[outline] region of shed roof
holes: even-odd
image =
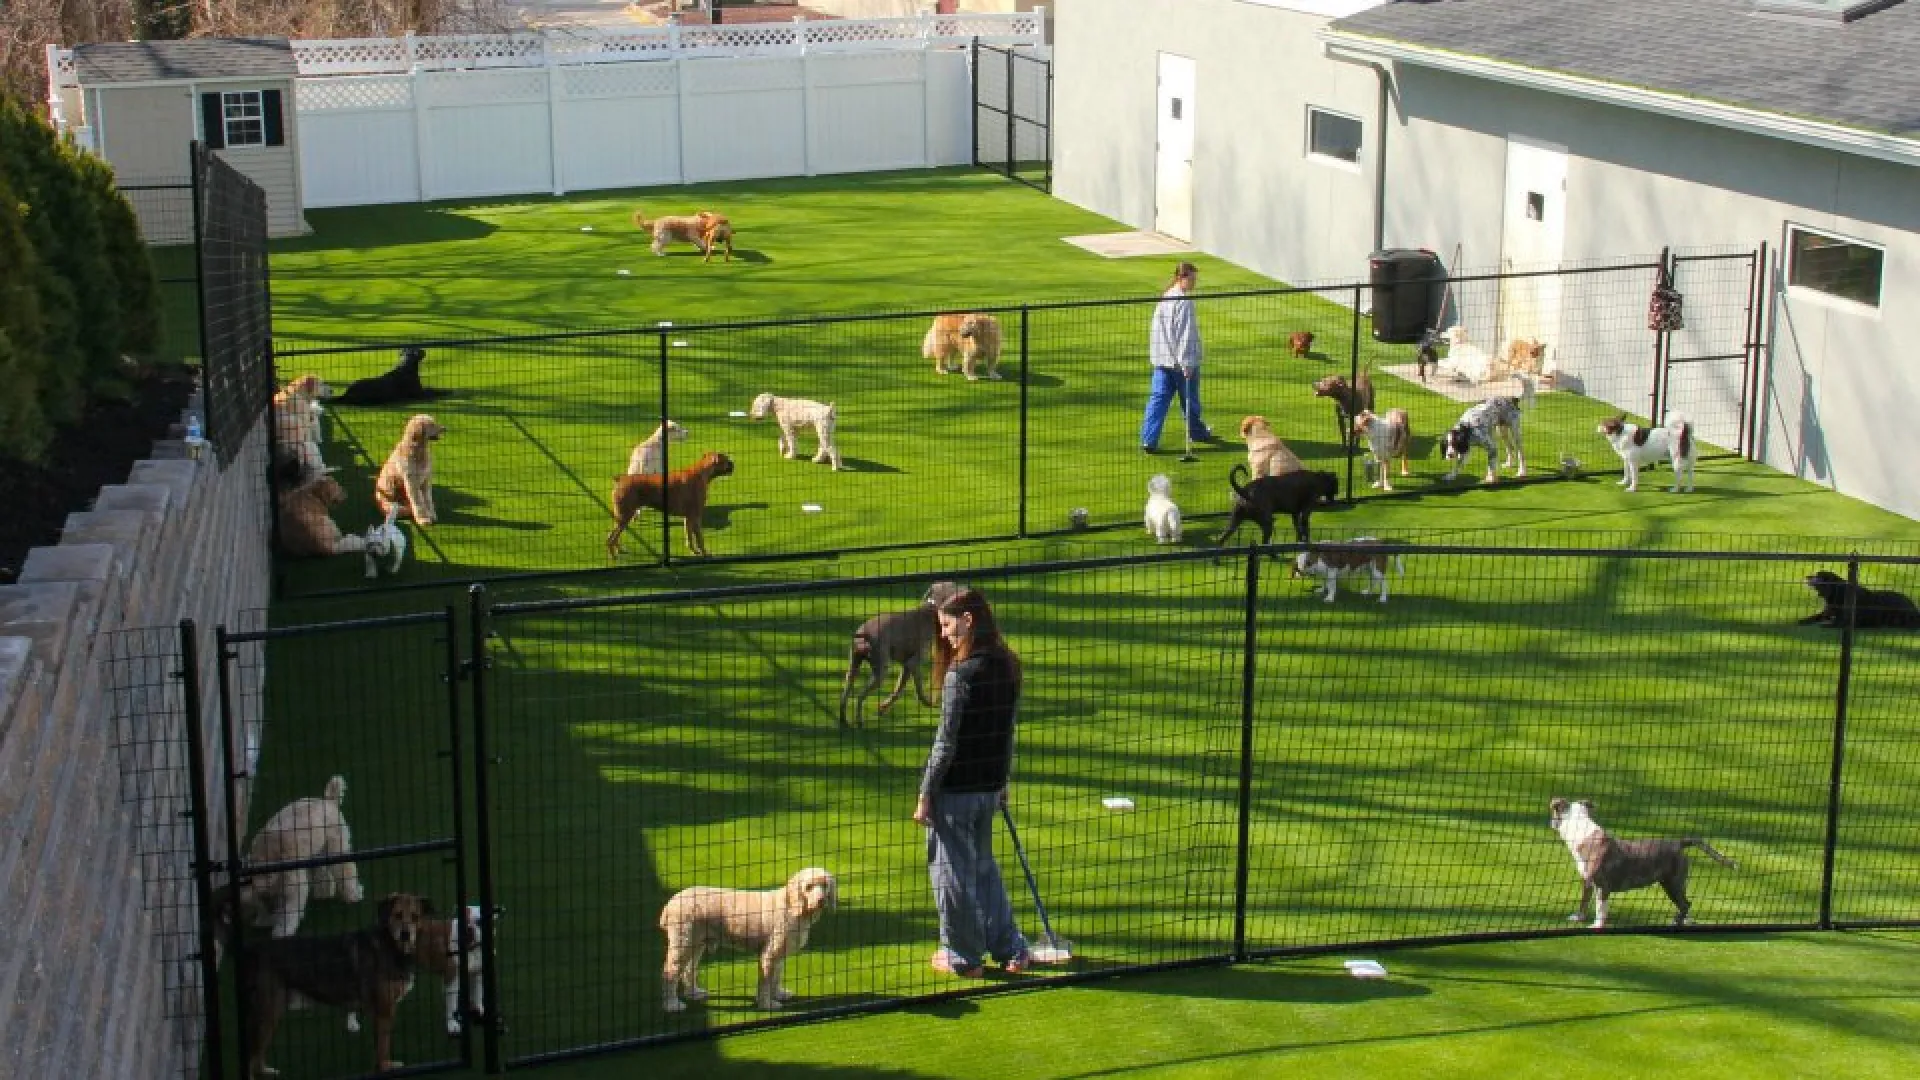
[[[121,83],[256,78],[292,78],[298,69],[287,38],[199,38],[182,40],[93,43],[74,47],[76,80],[83,85]]]
[[[1801,19],[1758,13],[1752,0],[1418,0],[1385,4],[1331,23],[1334,33],[1395,42],[1853,128],[1908,137],[1920,135],[1920,0],[1904,0],[1845,21]]]

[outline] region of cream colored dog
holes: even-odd
[[[381,514],[391,517],[397,508],[406,513],[418,526],[432,525],[436,518],[433,500],[431,442],[439,439],[445,431],[429,414],[417,414],[409,420],[400,439],[386,461],[376,481],[375,494]]]
[[[323,410],[319,402],[332,396],[332,388],[316,375],[308,374],[290,382],[272,398],[273,452],[278,459],[297,463],[302,472],[311,473],[324,468],[320,450],[321,431],[319,417]]]
[[[648,438],[637,444],[631,454],[626,475],[664,475],[666,471],[664,442],[670,440],[677,443],[686,441],[688,434],[687,429],[679,423],[670,420],[657,428]]]
[[[969,380],[1002,378],[997,369],[1002,343],[1002,331],[997,319],[986,313],[936,315],[923,340],[923,358],[934,360],[936,373],[947,374],[959,369]],[[950,365],[957,355],[961,360],[957,369]]]
[[[797,431],[801,426],[812,425],[817,439],[817,452],[811,461],[818,463],[830,461],[835,471],[844,467],[834,438],[837,425],[837,410],[835,404],[802,399],[778,397],[770,393],[761,393],[752,402],[749,412],[750,419],[759,420],[772,413],[779,428],[778,448],[783,457],[790,459],[796,457]]]
[[[780,985],[785,961],[805,945],[812,925],[838,902],[835,877],[823,868],[807,868],[795,873],[781,889],[755,891],[693,886],[674,895],[663,908],[659,923],[667,938],[667,953],[663,976],[663,1006],[666,1012],[684,1011],[686,1001],[703,1001],[709,994],[698,985],[698,968],[706,949],[719,943],[760,952],[757,1008],[775,1010],[794,996]]]
[[[724,243],[726,261],[731,261],[733,232],[729,218],[715,212],[703,210],[691,215],[668,215],[649,221],[642,211],[636,210],[631,218],[636,227],[652,235],[651,251],[658,256],[664,256],[666,244],[677,241],[693,244],[703,251],[703,262],[710,262],[715,244]]]
[[[265,824],[249,846],[247,858],[249,866],[352,854],[350,830],[340,809],[347,785],[341,776],[331,777],[321,797],[300,798],[279,809]],[[252,914],[255,925],[270,925],[275,939],[295,935],[310,898],[337,898],[352,904],[364,898],[355,863],[349,861],[261,874],[242,885],[241,908]]]
[[[1248,467],[1253,479],[1269,476],[1277,476],[1305,470],[1303,463],[1272,431],[1264,416],[1253,415],[1243,418],[1239,430],[1248,447]]]

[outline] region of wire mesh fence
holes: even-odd
[[[426,409],[448,430],[433,447],[434,526],[413,531],[412,566],[375,584],[477,579],[655,564],[689,555],[680,524],[643,509],[611,555],[611,490],[641,441],[670,419],[687,435],[660,448],[668,472],[696,465],[707,452],[726,454],[733,470],[710,481],[702,512],[704,549],[717,559],[793,557],[1136,526],[1148,477],[1167,473],[1188,516],[1205,520],[1228,509],[1227,471],[1247,457],[1238,433],[1244,417],[1261,416],[1307,468],[1335,471],[1344,497],[1372,495],[1368,441],[1351,437],[1326,380],[1371,383],[1376,413],[1402,408],[1410,421],[1411,475],[1388,477],[1394,493],[1431,493],[1475,484],[1488,469],[1480,451],[1453,477],[1437,437],[1491,395],[1521,399],[1529,479],[1615,468],[1615,456],[1595,429],[1602,418],[1651,406],[1659,357],[1644,314],[1660,261],[1620,260],[1547,272],[1451,276],[1447,315],[1463,334],[1423,373],[1416,348],[1371,340],[1366,284],[1198,294],[1195,301],[1205,349],[1197,390],[1207,422],[1223,442],[1187,448],[1178,413],[1158,434],[1143,429],[1147,330],[1156,296],[986,308],[968,314],[992,318],[981,339],[958,338],[959,313],[926,312],[696,325],[426,344],[425,381],[445,395],[423,403],[331,408],[323,450],[349,497],[333,516],[350,533],[378,520],[373,483],[411,415]],[[283,378],[316,372],[337,388],[387,371],[398,358],[393,347],[291,351],[276,358]],[[283,591],[308,594],[365,587],[359,559],[281,564]],[[1511,362],[1521,309],[1537,313],[1550,304],[1560,313],[1543,351]],[[1695,292],[1694,307],[1708,313],[1744,304],[1750,281],[1728,272]],[[1708,391],[1675,382],[1675,406]]]
[[[195,235],[197,248],[206,436],[223,468],[231,464],[265,411],[275,389],[273,381],[266,204],[263,190],[214,153],[195,144]]]

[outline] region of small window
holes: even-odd
[[[1364,127],[1358,119],[1309,106],[1309,155],[1354,164],[1358,163]]]
[[[224,146],[229,147],[254,147],[266,145],[263,97],[261,90],[226,92],[221,95],[224,130]]]
[[[1874,308],[1880,307],[1884,252],[1881,248],[1789,225],[1788,285],[1808,289]]]

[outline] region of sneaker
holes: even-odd
[[[958,956],[945,949],[934,952],[930,960],[930,965],[937,971],[963,978],[980,978],[985,973],[982,965],[976,963],[969,966],[961,966],[964,962]]]
[[[1019,974],[1029,969],[1034,963],[1031,952],[1028,948],[1024,947],[1002,965],[1002,969],[1009,974]]]

